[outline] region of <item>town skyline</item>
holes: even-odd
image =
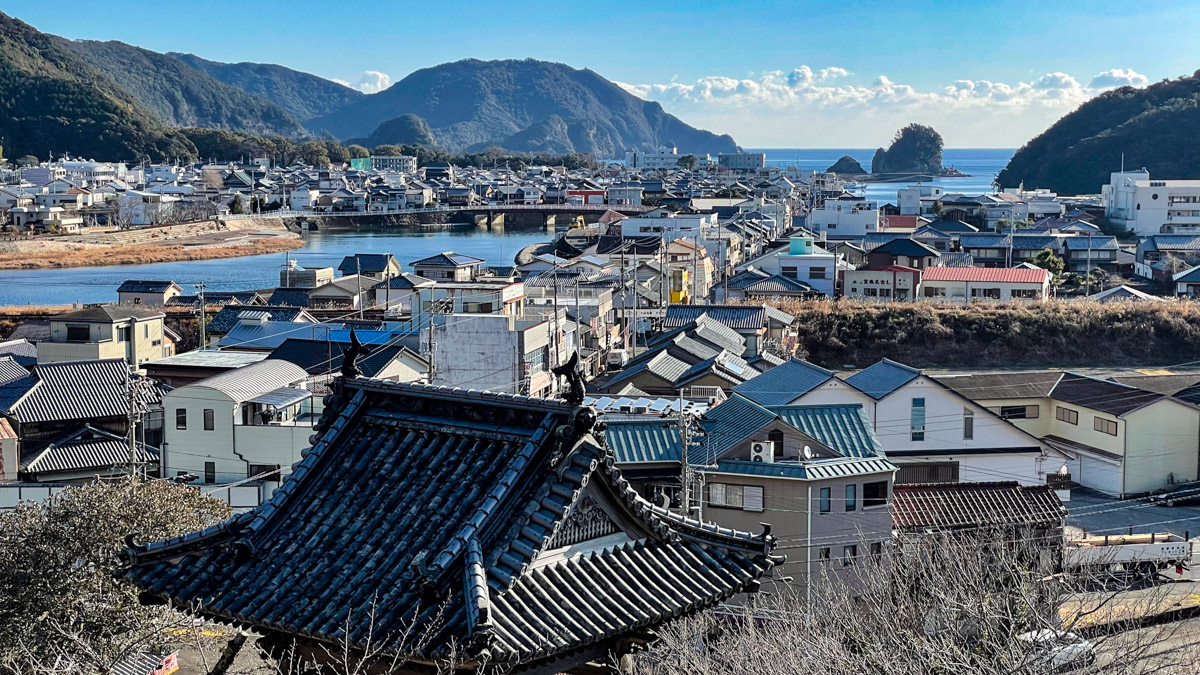
[[[696,126],[731,135],[744,147],[838,148],[884,146],[898,127],[913,121],[937,127],[951,148],[1018,147],[1090,98],[1119,85],[1139,86],[1193,72],[1200,61],[1200,46],[1185,37],[1200,31],[1200,13],[1183,11],[1193,3],[1166,3],[1132,14],[1114,2],[1056,9],[1056,22],[1038,21],[1046,9],[1017,3],[997,3],[985,8],[934,3],[948,26],[983,25],[987,30],[935,31],[936,39],[904,40],[903,35],[926,35],[916,18],[874,2],[836,8],[763,4],[744,6],[661,4],[652,11],[622,3],[585,25],[546,26],[547,6],[522,5],[527,11],[497,12],[478,5],[476,13],[441,13],[440,8],[400,7],[351,8],[313,23],[303,1],[263,22],[238,23],[236,7],[226,2],[204,2],[188,15],[189,35],[162,30],[164,10],[134,3],[119,15],[84,11],[60,12],[28,2],[4,2],[2,9],[45,31],[73,39],[118,40],[156,51],[180,51],[219,61],[274,63],[343,83],[366,93],[381,91],[416,70],[466,58],[492,59],[535,58],[591,69]],[[665,41],[636,28],[673,22],[686,31]],[[1062,25],[1070,25],[1069,48],[1050,54],[1045,47],[1063,40]],[[1156,39],[1106,40],[1119,30]],[[905,49],[892,49],[899,35]]]

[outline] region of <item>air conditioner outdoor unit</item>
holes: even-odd
[[[751,461],[756,462],[773,463],[774,457],[774,442],[751,442]]]

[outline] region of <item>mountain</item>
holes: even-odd
[[[1101,94],[1064,117],[1016,152],[1006,167],[997,175],[997,183],[1002,187],[1046,188],[1062,194],[1095,194],[1108,182],[1110,173],[1119,170],[1123,162],[1126,168],[1147,168],[1154,179],[1200,178],[1200,70],[1193,75],[1140,88],[1124,87]]]
[[[888,149],[878,148],[872,160],[871,173],[876,175],[917,173],[935,175],[940,175],[942,168],[942,156],[943,140],[940,135],[930,127],[918,124],[910,124],[897,132]]]
[[[113,160],[129,160],[147,156],[155,160],[194,156],[195,148],[182,134],[163,125],[131,96],[65,46],[60,38],[42,33],[25,23],[0,12],[0,142],[9,156],[18,157],[27,153],[46,160],[48,152],[68,152],[82,156]]]
[[[849,155],[845,155],[840,158],[831,166],[826,169],[826,173],[834,173],[848,175],[858,175],[867,173],[860,163]]]
[[[403,145],[415,145],[433,148],[437,145],[434,135],[428,124],[419,116],[411,114],[406,114],[399,117],[383,122],[365,139],[354,139],[349,143],[356,143],[371,148],[386,144]]]
[[[304,136],[305,130],[292,115],[277,105],[224,83],[176,58],[117,41],[71,41],[59,38],[60,44],[106,75],[165,123],[175,127],[200,127],[244,132],[259,135]]]
[[[659,104],[642,100],[590,70],[578,70],[562,64],[533,60],[484,61],[469,59],[416,71],[382,92],[368,96],[339,110],[305,122],[314,133],[328,131],[340,139],[368,136],[380,123],[409,112],[427,121],[441,147],[453,152],[495,144],[519,151],[555,147],[558,151],[585,152],[613,158],[629,147],[650,150],[673,143],[681,153],[734,152],[738,149],[732,138],[693,128],[665,112]]]
[[[226,84],[274,103],[302,121],[331,113],[364,98],[364,94],[341,84],[312,75],[277,65],[252,63],[223,63],[207,60],[191,54],[181,53],[168,54]]]

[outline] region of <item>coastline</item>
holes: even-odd
[[[37,238],[0,242],[0,270],[26,270],[147,264],[169,262],[209,260],[274,253],[301,248],[305,242],[278,218],[256,218],[231,223],[210,221],[115,232],[91,233],[67,237]]]

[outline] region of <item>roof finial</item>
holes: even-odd
[[[344,354],[341,369],[341,376],[345,378],[355,378],[361,375],[361,372],[357,366],[357,360],[362,353],[363,349],[355,330],[351,328],[350,335],[350,340],[351,344]]]
[[[585,397],[585,388],[584,379],[579,364],[579,354],[577,350],[567,362],[551,369],[556,378],[567,376],[567,388],[562,394],[562,399],[575,406],[582,405]]]

